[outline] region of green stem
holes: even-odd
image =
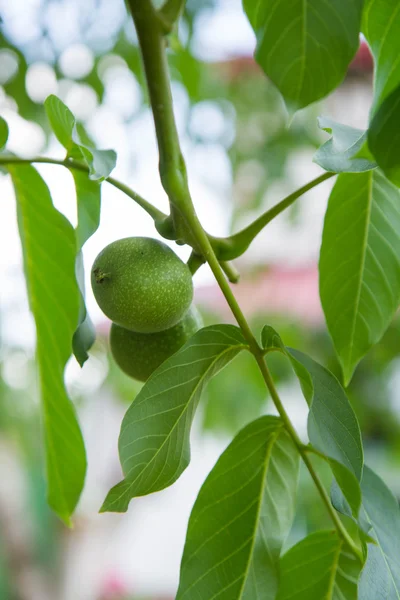
[[[186,177],[186,171],[175,124],[162,28],[150,0],[128,0],[138,35],[149,91],[160,155],[160,173],[164,188],[169,196],[172,208],[178,209],[176,213],[185,234],[189,234],[195,243],[195,252],[200,253],[208,263],[221,290],[256,360],[272,398],[289,434],[299,451],[314,481],[338,533],[358,559],[360,553],[341,522],[330,502],[327,494],[291,422],[279,397],[264,359],[263,350],[258,344],[225,276],[212,245],[212,240],[203,229],[194,209]],[[281,212],[301,194],[334,174],[327,173],[296,192],[275,207],[275,211]],[[244,237],[250,241],[266,224],[261,225],[263,217],[259,218],[252,229]],[[239,241],[243,238],[243,231],[237,234]],[[267,222],[273,218],[268,217]]]
[[[224,261],[220,261],[220,263],[221,267],[228,279],[231,283],[238,283],[240,278],[240,274],[236,268],[232,263]]]
[[[215,254],[207,235],[200,223],[196,215],[190,218],[189,223],[205,258],[208,263],[219,286],[224,295],[227,302],[250,347],[251,351],[256,354],[261,350],[242,311],[233,293]]]
[[[25,159],[17,157],[3,155],[5,156],[0,156],[0,164],[24,164],[39,163],[56,165],[65,167],[71,170],[76,170],[89,173],[89,169],[85,164],[73,159],[60,160],[46,157],[36,157],[29,159]],[[162,222],[168,217],[163,212],[159,210],[129,187],[121,182],[109,176],[105,181],[112,185],[130,197],[153,218],[155,222]]]
[[[286,197],[281,201],[270,209],[265,212],[248,226],[242,230],[235,234],[226,238],[220,238],[210,237],[211,242],[218,258],[221,260],[231,260],[243,254],[257,235],[277,216],[296,201],[302,195],[322,182],[336,175],[336,173],[327,172],[321,175],[300,188]]]
[[[128,0],[138,36],[154,120],[159,151],[159,167],[161,180],[172,206],[180,208],[191,204],[185,164],[181,150],[174,115],[168,68],[166,57],[166,42],[162,25],[157,13],[152,4],[151,0]],[[175,215],[180,222],[180,211]]]
[[[178,19],[184,8],[185,0],[167,0],[158,12],[158,14],[162,20],[163,25],[165,33],[170,33],[175,23]]]
[[[194,275],[201,266],[205,263],[205,259],[200,255],[192,251],[192,252],[187,262],[187,264],[192,275]]]
[[[327,456],[325,455],[310,444],[303,444],[303,448],[304,452],[317,456],[325,461],[327,461]]]

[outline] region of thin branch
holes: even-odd
[[[78,170],[84,172],[89,173],[89,169],[85,164],[73,159],[60,160],[47,157],[36,157],[29,159],[25,159],[17,157],[4,155],[0,157],[0,164],[27,164],[36,163],[49,164],[66,167],[71,170]],[[155,207],[141,196],[134,191],[128,186],[118,180],[110,177],[104,180],[126,194],[132,199],[152,217],[155,222],[160,222],[167,218],[167,215]]]
[[[230,282],[233,283],[238,283],[240,278],[240,274],[236,268],[232,263],[224,261],[220,261],[220,265],[225,274]]]
[[[231,260],[243,254],[247,249],[255,238],[264,228],[269,223],[305,193],[318,185],[322,182],[336,175],[336,173],[326,172],[289,195],[270,209],[265,212],[248,226],[234,235],[224,238],[217,238],[209,236],[212,245],[219,260]]]

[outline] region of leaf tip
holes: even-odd
[[[49,502],[49,505],[55,513],[67,528],[72,529],[74,528],[74,524],[71,518],[71,514],[68,512],[64,510],[60,510],[60,508]]]
[[[58,97],[54,94],[51,94],[47,96],[44,102],[45,105],[49,103],[52,100],[57,98]]]
[[[85,364],[89,357],[89,356],[87,353],[86,356],[82,357],[79,357],[79,358],[75,355],[77,361],[80,367],[83,368],[84,364]]]
[[[350,385],[356,366],[356,364],[346,364],[342,363],[343,384],[343,387],[346,388]]]
[[[128,482],[124,479],[123,479],[109,491],[102,505],[99,510],[99,513],[112,512],[122,513],[127,511],[131,497],[126,497],[127,486],[129,487]]]

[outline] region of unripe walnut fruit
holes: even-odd
[[[173,327],[182,319],[190,307],[193,296],[192,276],[188,267],[168,246],[158,240],[142,237],[132,237],[115,241],[104,248],[96,258],[92,268],[91,277],[93,291],[98,304],[103,311],[112,321],[125,328],[142,333],[153,333]]]
[[[146,381],[151,374],[166,360],[180,349],[185,343],[201,326],[201,318],[196,309],[192,308],[178,324],[171,328],[160,332],[148,334],[139,333],[128,330],[114,323],[111,325],[110,339],[111,352],[117,364],[126,374],[139,381]]]

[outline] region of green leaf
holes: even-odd
[[[363,0],[243,0],[243,6],[257,37],[256,59],[267,75],[278,88],[290,109],[300,109],[324,97],[337,87],[344,78],[349,64],[359,47],[359,34]]]
[[[378,164],[390,180],[400,187],[400,136],[399,132],[400,122],[400,4],[395,0],[365,0],[365,5],[363,21],[363,32],[371,48],[374,58],[375,65],[374,84],[374,98],[373,107],[371,112],[373,117],[368,132],[368,138],[369,146]]]
[[[363,466],[363,450],[360,429],[356,416],[343,388],[333,374],[308,356],[294,349],[288,349],[292,357],[305,368],[311,376],[313,386],[313,392],[311,392],[308,382],[304,382],[304,371],[294,366],[296,372],[300,380],[304,395],[310,407],[308,422],[308,433],[311,444],[318,450],[328,457],[333,473],[351,508],[353,514],[357,517],[361,503],[361,494],[359,482],[361,478]]]
[[[145,495],[165,488],[175,482],[188,465],[190,460],[190,446],[189,441],[191,424],[203,389],[206,383],[241,351],[248,347],[239,329],[231,325],[217,325],[204,328],[196,333],[180,350],[161,365],[148,380],[128,410],[123,420],[119,440],[119,454],[125,479],[110,490],[101,511],[125,512],[132,497]]]
[[[7,142],[9,133],[8,125],[6,121],[1,117],[0,118],[0,150],[2,150],[5,146]]]
[[[363,356],[382,336],[398,308],[400,296],[400,193],[378,170],[365,173],[340,175],[331,193],[325,219],[319,266],[320,282],[320,296],[328,327],[343,369],[345,384],[350,381],[355,368]]]
[[[298,378],[305,398],[310,408],[308,420],[308,434],[311,444],[327,458],[337,481],[345,496],[354,514],[357,515],[361,504],[361,494],[359,482],[361,478],[363,466],[363,451],[359,424],[343,388],[333,374],[308,356],[296,350],[285,347],[280,337],[273,328],[266,326],[262,332],[262,339],[263,347],[267,349],[276,349],[284,352],[289,359]]]
[[[78,320],[79,304],[79,292],[75,278],[76,243],[74,231],[68,220],[54,208],[49,191],[44,181],[33,167],[26,165],[9,165],[9,169],[16,192],[19,230],[21,237],[30,306],[36,323],[37,337],[37,357],[40,379],[47,466],[48,494],[49,504],[67,524],[80,496],[85,479],[86,461],[84,445],[74,408],[67,395],[64,384],[64,371],[66,363],[71,354],[71,339]]]
[[[400,84],[400,4],[395,0],[364,0],[364,7],[362,29],[371,49],[374,59],[375,66],[374,81],[374,112],[382,103]]]
[[[373,118],[368,131],[368,140],[369,146],[379,166],[384,172],[387,178],[391,180],[397,187],[400,187],[400,86],[391,94],[389,95],[379,107]]]
[[[69,156],[70,156],[72,152],[77,151],[76,157],[82,157],[72,137],[74,132],[76,122],[73,114],[63,102],[58,97],[51,95],[45,100],[45,107],[50,124],[53,131],[58,140],[67,151]]]
[[[72,346],[74,355],[80,366],[82,367],[89,358],[88,352],[93,345],[96,339],[96,330],[86,308],[83,293],[81,299],[81,310],[79,319],[80,324],[74,333],[72,341]],[[81,280],[77,279],[80,286],[81,286]]]
[[[89,168],[89,175],[91,179],[102,181],[108,177],[115,167],[117,157],[115,151],[111,150],[99,150],[86,147],[81,144],[80,147],[81,152]]]
[[[398,502],[382,480],[369,468],[365,467],[362,481],[363,505],[366,517],[371,525],[370,535],[376,539],[377,545],[369,544],[367,561],[360,578],[359,595],[359,600],[400,600],[400,512]]]
[[[114,168],[116,163],[116,153],[112,150],[98,150],[82,141],[77,128],[75,118],[72,113],[64,103],[54,95],[50,95],[45,102],[45,106],[51,126],[57,138],[67,151],[67,157],[82,159],[86,162],[89,168],[90,178],[94,180],[102,180],[106,179]]]
[[[313,387],[312,395],[308,386],[301,381],[304,395],[310,406],[310,412],[308,424],[308,431],[311,443],[320,451],[344,465],[359,479],[361,479],[363,464],[363,452],[360,429],[356,416],[343,388],[332,373],[308,356],[298,350],[288,349],[291,355],[305,368],[311,376]],[[297,369],[298,376],[302,378],[302,373]]]
[[[79,325],[73,336],[73,352],[78,362],[82,366],[88,358],[88,351],[92,346],[96,338],[95,329],[86,309],[85,302],[85,279],[83,262],[81,250],[86,241],[93,235],[98,228],[100,220],[101,198],[101,184],[97,181],[91,181],[85,172],[73,171],[77,200],[78,223],[76,231],[77,241],[79,250],[76,263],[76,274],[77,280],[80,290],[80,304]]]
[[[365,151],[367,132],[362,130],[338,123],[329,118],[321,117],[318,120],[319,127],[331,134],[331,138],[318,149],[312,160],[327,171],[339,173],[344,172],[364,172],[376,168],[376,163],[368,158],[360,156],[360,152]]]
[[[86,173],[77,171],[73,171],[72,175],[74,179],[77,198],[77,203],[78,223],[76,231],[78,246],[81,249],[86,242],[98,229],[100,221],[101,197],[101,184],[97,181],[93,181],[89,179]]]
[[[280,584],[277,600],[357,600],[357,582],[360,570],[360,566],[355,557],[350,554],[334,531],[320,531],[310,535],[290,549],[281,559]]]
[[[359,536],[364,545],[364,550],[366,554],[367,548],[366,544],[371,543],[375,543],[374,539],[370,535],[371,525],[367,519],[363,507],[359,512],[358,516],[354,516],[351,508],[336,481],[334,480],[331,487],[331,502],[335,509],[342,514],[350,518],[357,527]]]
[[[85,277],[82,252],[79,252],[76,258],[76,264],[75,269],[76,279],[80,292],[80,301],[78,325],[73,335],[72,342],[72,347],[74,355],[81,368],[89,357],[88,352],[94,343],[96,338],[96,334],[94,326],[87,311],[85,301]]]
[[[200,490],[190,517],[181,568],[180,584],[176,600],[199,598],[218,598],[229,600],[254,600],[258,598],[265,600],[275,600],[278,586],[278,565],[282,546],[290,530],[294,515],[299,466],[299,455],[279,417],[264,416],[246,426],[234,439],[219,459]]]

